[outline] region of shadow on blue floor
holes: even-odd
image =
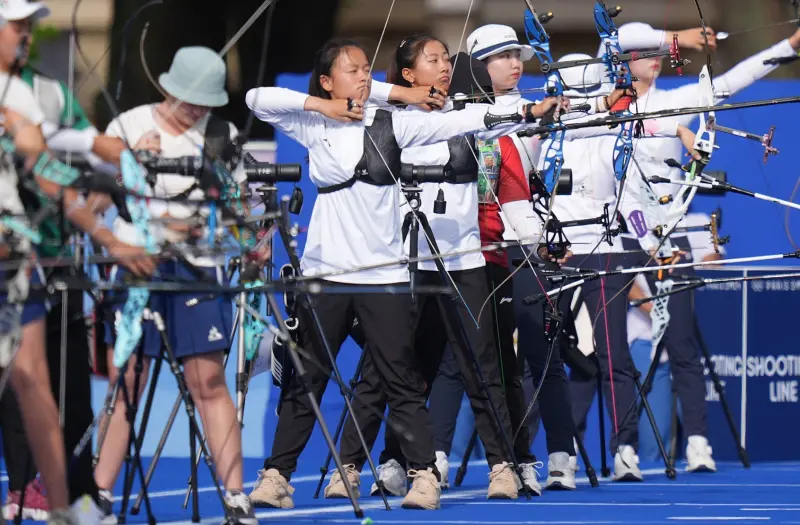
[[[443,492],[441,511],[407,511],[400,508],[400,498],[389,499],[393,511],[386,511],[379,498],[362,496],[360,503],[365,513],[376,525],[383,523],[410,524],[426,522],[449,524],[603,524],[626,523],[644,524],[707,523],[800,523],[800,463],[760,463],[745,471],[740,464],[722,463],[717,474],[687,474],[680,470],[675,481],[668,480],[663,473],[663,466],[645,464],[646,482],[621,484],[602,479],[599,488],[591,488],[585,478],[579,480],[578,490],[571,492],[545,492],[542,497],[512,501],[486,501],[487,468],[483,462],[473,462],[462,487]],[[313,473],[317,467],[306,462],[292,480],[295,491],[295,508],[290,510],[259,510],[257,515],[262,523],[360,523],[345,500],[314,500],[313,495],[319,475]],[[188,472],[188,459],[165,459],[159,467],[150,494],[153,511],[159,523],[176,522],[191,523],[191,503],[187,510],[182,509]],[[203,523],[220,523],[222,518],[221,508],[206,469],[201,471],[200,513]],[[258,460],[246,460],[246,475],[248,492],[260,464]],[[362,492],[367,492],[373,478],[366,471],[362,478]],[[141,514],[127,518],[129,523],[141,523],[147,521],[143,507]],[[121,509],[117,500],[115,511]]]

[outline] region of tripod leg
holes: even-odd
[[[230,518],[230,512],[225,502],[224,495],[220,487],[211,456],[205,444],[204,434],[200,431],[196,418],[194,402],[189,392],[185,377],[173,352],[172,347],[166,333],[165,323],[159,311],[147,312],[152,318],[161,338],[163,347],[168,359],[170,368],[176,379],[179,392],[182,397],[191,430],[193,434],[192,445],[198,437],[200,441],[200,450],[208,467],[217,493],[225,513],[226,521]],[[192,455],[192,466],[194,463],[194,455]],[[145,501],[147,505],[147,495]]]
[[[663,460],[665,465],[665,473],[668,479],[674,480],[676,477],[676,471],[669,459],[656,422],[649,403],[646,396],[642,396],[642,402],[652,429]],[[638,371],[634,369],[634,376],[637,388],[641,391],[642,387],[641,383],[639,379],[640,375]],[[655,359],[653,362],[658,363]]]
[[[143,412],[138,436],[137,437],[138,445],[141,449],[143,443],[145,434],[148,424],[151,410],[154,399],[157,382],[160,372],[162,362],[161,359],[157,359],[152,373],[152,377],[148,391],[147,398]],[[130,472],[130,480],[126,480],[124,486],[132,486],[135,475],[135,472]],[[132,514],[138,513],[139,509],[137,507],[135,513],[131,510]]]
[[[98,442],[96,450],[93,457],[93,463],[96,468],[99,459],[99,455],[105,440],[117,400],[119,392],[119,382],[117,381],[114,385],[113,389],[110,389],[106,397],[103,410],[105,417],[102,426],[99,430]],[[93,425],[89,427],[83,437],[82,442],[84,447],[89,444],[95,426],[99,426],[103,415],[101,412],[95,419]],[[73,456],[77,458],[83,450],[83,446],[81,449],[73,452]]]
[[[198,451],[199,452],[192,452],[191,456],[193,459],[193,466],[190,467],[190,476],[187,482],[187,487],[183,503],[182,508],[187,509],[189,502],[189,498],[193,496],[193,492],[197,485],[195,482],[196,468],[199,464],[202,458],[202,453]],[[230,352],[226,352],[223,362],[223,369],[225,369],[227,365],[230,356]],[[237,421],[239,421],[241,427],[243,427],[243,420],[238,419],[238,411],[237,413]],[[232,340],[235,332],[232,332],[231,339]],[[243,416],[243,403],[241,406]],[[204,440],[203,445],[208,445]],[[238,325],[238,315],[237,320],[236,324]],[[244,400],[244,396],[242,400],[242,404]],[[239,377],[237,372],[237,378]]]
[[[126,460],[122,506],[117,522],[122,525],[126,524],[127,507],[132,489],[133,477],[128,476],[129,464],[134,471],[138,471],[140,480],[144,481],[144,472],[141,461],[141,448],[137,438],[135,428],[136,414],[138,410],[138,395],[140,378],[142,371],[143,350],[141,344],[137,353],[137,364],[135,369],[136,373],[134,381],[134,393],[129,392],[125,379],[127,364],[119,372],[119,385],[122,392],[129,428],[128,447],[134,448],[130,458]],[[153,514],[149,498],[145,491],[145,505],[148,517],[148,523],[155,524],[156,520]]]
[[[505,446],[508,456],[519,479],[523,479],[522,469],[516,457],[511,439],[505,429],[496,404],[490,393],[477,355],[467,332],[462,318],[458,311],[455,298],[451,298],[450,307],[445,306],[444,310],[449,319],[451,324],[457,328],[470,357],[478,380],[478,385],[486,397],[489,407]],[[431,253],[437,254],[441,252],[436,244],[435,238],[425,215],[419,211],[418,216],[426,236]],[[444,282],[449,282],[448,274],[441,259],[437,258],[435,264]],[[524,483],[522,488],[529,500],[532,494]]]
[[[153,456],[149,464],[145,479],[130,512],[133,515],[137,515],[140,509],[145,492],[151,480],[166,443],[182,402],[182,397],[178,395],[158,444]]]
[[[245,318],[247,299],[247,293],[243,292],[239,294],[238,321],[238,326],[239,330],[237,344],[237,359],[236,364],[237,368],[236,379],[236,387],[237,397],[236,401],[237,413],[237,417],[240,424],[243,425],[244,409],[244,402],[247,386],[247,376],[245,372],[246,357],[245,340]],[[240,267],[240,276],[242,270]]]
[[[575,443],[577,446],[577,452],[580,454],[586,469],[587,476],[592,487],[598,487],[599,483],[594,469],[591,463],[583,442],[576,429],[574,436]]]
[[[672,393],[670,435],[670,461],[672,465],[676,464],[677,458],[678,434],[678,429],[679,421],[677,408],[678,404],[677,393],[673,391]]]
[[[309,404],[319,424],[324,438],[339,472],[341,476],[356,517],[360,519],[364,517],[363,511],[358,504],[335,446],[316,399],[307,382],[306,370],[297,354],[297,346],[291,338],[283,316],[277,304],[276,300],[272,294],[266,294],[267,301],[272,309],[274,317],[284,338],[285,343],[289,349],[289,355],[293,363],[297,379],[300,383],[308,396]]]
[[[318,499],[321,489],[330,467],[330,463],[332,459],[332,455],[329,450],[324,465],[320,469],[320,478],[314,494],[314,499]],[[353,376],[350,382],[350,387],[351,391],[355,389],[357,383],[360,376],[365,355],[365,351],[362,351]],[[334,435],[334,443],[338,442],[340,436],[343,429],[347,414],[347,407],[343,407]],[[349,394],[346,394],[347,397],[352,398]],[[376,483],[378,483],[379,479],[376,479]]]
[[[341,386],[344,382],[332,351],[324,335],[322,324],[315,308],[312,303],[313,299],[310,295],[306,295],[306,299],[315,327],[318,336],[330,360],[333,371],[340,387],[340,392],[344,399],[347,412],[352,420],[362,447],[385,506],[386,510],[391,510],[378,474],[377,469],[371,456],[371,451],[366,442],[355,415],[350,398]],[[339,469],[343,481],[345,485],[349,485],[347,477],[342,469]]]
[[[708,368],[710,376],[722,407],[728,426],[737,448],[737,453],[744,468],[750,468],[750,463],[748,454],[745,448],[743,447],[740,433],[733,418],[731,410],[724,393],[724,388],[714,368],[710,353],[701,334],[696,314],[694,316],[695,331],[699,344],[700,348]]]
[[[190,483],[192,491],[192,523],[200,523],[198,484],[198,464],[194,459],[196,456],[196,450],[197,446],[196,441],[196,437],[194,431],[194,425],[189,428],[191,472]]]
[[[636,368],[632,361],[630,365],[633,372],[639,397],[648,417],[649,422],[652,429],[663,460],[665,465],[665,473],[668,479],[676,479],[676,472],[673,464],[670,460],[666,451],[657,423],[653,414],[645,392],[650,390],[660,361],[660,357],[664,347],[663,344],[659,344],[649,367],[644,383],[640,381],[641,374]],[[639,414],[635,409],[639,406],[635,397],[633,402],[621,420],[620,425],[621,428],[632,414]]]
[[[597,382],[598,410],[599,436],[599,441],[601,460],[601,474],[605,479],[611,475],[607,460],[607,452],[605,446],[605,438],[606,434],[605,429],[605,419],[603,398],[602,377],[601,369],[598,365]]]
[[[460,487],[466,474],[471,455],[477,442],[478,436],[477,429],[474,428],[464,452],[461,464],[457,471],[454,483],[456,487]]]

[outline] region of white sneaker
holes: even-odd
[[[71,510],[77,522],[81,525],[100,525],[104,516],[103,512],[91,496],[87,494],[74,502],[71,506]]]
[[[53,509],[49,514],[47,522],[48,525],[79,525],[74,511],[70,508],[68,509]]]
[[[638,466],[639,460],[633,447],[629,445],[623,445],[618,448],[618,451],[615,456],[615,465],[614,472],[612,476],[613,481],[643,481],[643,476]]]
[[[436,459],[435,464],[440,474],[441,478],[440,485],[441,489],[449,489],[449,464],[447,455],[442,451],[436,451]]]
[[[379,478],[383,483],[385,491],[394,496],[405,496],[408,490],[406,472],[396,460],[390,459],[385,463],[377,466]],[[370,490],[370,495],[375,496],[380,494],[377,483],[373,483]]]
[[[576,454],[575,456],[570,456],[570,465],[573,469],[574,473],[580,471],[581,467],[577,460],[577,455],[580,449],[579,449],[577,440],[573,438],[573,443]]]
[[[546,488],[550,490],[572,490],[576,489],[575,472],[571,464],[570,457],[567,452],[557,452],[549,455],[548,470],[548,477],[546,481]]]
[[[520,494],[524,494],[524,488],[527,488],[534,496],[541,496],[542,489],[538,479],[539,474],[536,469],[544,467],[542,462],[537,462],[535,463],[522,463],[520,466],[522,473],[522,477],[521,484],[518,480],[518,491]]]
[[[117,525],[118,521],[117,515],[113,511],[114,498],[111,492],[100,488],[98,492],[99,498],[99,508],[102,515],[101,520],[101,525]]]
[[[573,472],[575,473],[579,471],[581,467],[580,466],[577,460],[577,456],[569,456],[569,465]]]
[[[689,436],[686,451],[686,456],[688,464],[686,468],[686,472],[716,472],[716,465],[712,455],[712,448],[710,447],[706,438],[698,434],[693,436]]]

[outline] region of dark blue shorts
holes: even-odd
[[[230,333],[232,325],[232,301],[230,296],[219,296],[201,301],[193,306],[187,306],[186,302],[195,298],[206,298],[208,293],[151,293],[149,307],[152,312],[157,312],[163,317],[167,337],[175,358],[181,358],[226,350],[230,345]],[[143,353],[149,357],[159,357],[162,353],[162,338],[153,321],[144,320],[142,328]],[[197,281],[197,276],[192,273],[181,263],[170,262],[159,265],[158,271],[161,276]],[[127,294],[123,292],[114,292],[112,310],[116,319],[121,315]],[[115,339],[115,327],[110,323],[106,323],[106,333],[105,342],[112,347]],[[119,266],[112,270],[115,282],[120,282],[128,272]],[[211,278],[214,282],[218,282],[216,268],[196,268]],[[226,285],[224,273],[219,272],[223,280],[222,284]]]
[[[42,300],[28,301],[24,305],[21,317],[21,325],[25,325],[43,318],[47,316],[47,308],[43,299]],[[33,285],[43,283],[38,272],[35,268],[31,270],[30,283]],[[0,278],[4,281],[12,276],[9,272],[0,270]],[[5,305],[7,298],[7,294],[0,292],[0,306]]]

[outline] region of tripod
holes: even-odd
[[[473,430],[464,453],[461,464],[457,471],[455,479],[455,486],[460,487],[468,469],[469,460],[476,445],[478,437],[477,430]],[[588,454],[582,440],[577,431],[574,434],[574,438],[577,445],[577,452],[580,454],[586,468],[588,478],[591,486],[595,488],[599,486],[599,482],[597,478],[596,473],[590,461]]]
[[[420,211],[422,189],[415,183],[403,185],[402,190],[411,209],[407,212],[404,218],[402,229],[404,240],[408,235],[409,241],[409,257],[411,261],[409,265],[410,280],[412,299],[416,305],[417,295],[413,292],[418,281],[419,266],[416,260],[418,253],[420,224],[425,234],[429,248],[432,254],[440,254],[433,232],[424,213]],[[487,402],[509,458],[518,477],[522,480],[522,470],[514,452],[513,446],[509,437],[504,430],[502,420],[490,393],[478,358],[456,306],[454,297],[452,303],[444,305],[443,312],[450,326],[457,327],[459,337],[471,360],[479,388],[486,397]],[[442,281],[446,284],[449,276],[441,259],[437,257],[434,261]],[[530,499],[530,491],[523,485],[526,495]]]
[[[144,475],[141,465],[141,447],[148,424],[156,387],[162,364],[165,358],[177,380],[179,395],[170,417],[170,427],[176,416],[181,400],[185,405],[189,422],[190,437],[197,436],[201,438],[201,452],[205,458],[211,472],[217,492],[227,515],[228,511],[224,503],[224,498],[216,478],[209,453],[204,444],[204,440],[195,416],[194,404],[186,384],[185,378],[169,341],[161,315],[148,308],[143,313],[142,322],[152,322],[158,331],[161,341],[161,355],[155,359],[153,374],[144,411],[142,422],[138,437],[135,431],[135,422],[139,404],[139,393],[143,371],[144,341],[138,345],[134,381],[134,392],[128,394],[125,379],[125,368],[121,369],[116,382],[107,395],[104,410],[106,419],[100,432],[98,451],[95,455],[95,464],[107,433],[118,395],[122,391],[126,407],[126,418],[130,428],[129,445],[134,447],[134,452],[126,458],[122,507],[119,519],[119,523],[125,523],[128,504],[135,474],[130,468],[131,462],[139,473],[142,481],[138,504],[131,512],[137,515],[142,498],[145,502],[152,521],[146,490],[158,459],[157,455],[148,470],[148,474]],[[99,413],[72,454],[77,457],[89,442],[94,429],[102,416]],[[198,495],[195,490],[195,504],[193,510],[193,521],[199,522]],[[195,456],[195,442],[191,440],[191,455]],[[166,442],[166,431],[161,446]]]
[[[244,371],[246,358],[245,354],[244,317],[247,307],[246,293],[242,293],[233,331],[238,333],[237,392],[237,416],[241,425],[243,421],[244,402],[246,395],[247,382],[249,378],[248,373]],[[170,431],[181,402],[180,398],[175,402],[168,424],[163,433],[153,461],[148,472],[146,483],[149,483]],[[191,453],[192,463],[192,474],[189,480],[189,485],[183,507],[186,508],[190,492],[194,493],[196,503],[197,485],[196,468],[199,458],[195,460],[195,453],[193,448]],[[268,186],[263,191],[267,196],[264,200],[268,213],[277,209],[274,186]],[[363,513],[352,496],[352,491],[339,461],[336,462],[340,467],[340,472],[351,496],[356,515],[359,516]],[[240,280],[245,270],[241,259],[236,259],[229,265],[230,279],[238,266],[240,274]],[[292,255],[290,240],[285,225],[280,229],[288,254]],[[324,434],[328,433],[321,415],[318,411],[318,406],[314,401],[312,405]],[[141,500],[141,492],[135,506],[137,513]],[[288,209],[284,215],[284,219],[288,225]],[[271,311],[272,303],[268,302],[267,311]],[[296,268],[299,268],[299,261],[295,255]],[[194,448],[194,435],[189,437]],[[226,363],[230,354],[226,354]],[[201,446],[205,443],[201,437]],[[335,368],[335,360],[331,359]]]
[[[741,437],[734,420],[724,392],[724,388],[714,368],[708,348],[703,338],[696,315],[694,315],[694,328],[699,344],[701,351],[708,366],[709,373],[723,410],[732,437],[736,446],[738,455],[744,468],[750,468],[750,464],[749,457],[746,450],[741,443]]]
[[[346,411],[352,419],[360,442],[375,480],[379,479],[376,467],[371,457],[370,449],[365,440],[354,413],[349,392],[345,392],[345,384],[336,362],[336,358],[324,333],[321,321],[314,306],[314,300],[310,294],[306,293],[302,297],[312,318],[314,332],[325,351],[331,365],[334,379],[338,386],[345,402]],[[363,517],[363,512],[358,505],[348,478],[336,448],[336,441],[331,437],[313,393],[304,376],[305,371],[294,351],[289,351],[299,380],[308,397],[329,449],[329,457],[334,460],[349,498],[358,517]],[[281,208],[283,217],[279,232],[280,237],[296,275],[301,275],[300,260],[288,231],[289,225],[289,198],[283,197]],[[382,485],[378,486],[386,510],[391,510]],[[337,427],[337,436],[344,423],[344,417],[340,417],[340,423]],[[281,318],[282,330],[285,324]],[[274,304],[274,298],[268,297],[273,300],[269,303]],[[275,312],[276,320],[279,315]],[[362,350],[362,360],[364,355]]]
[[[586,468],[588,478],[592,487],[600,486],[595,471],[584,446],[583,441],[573,425],[573,435],[576,445],[576,452],[580,454]],[[466,474],[470,457],[478,439],[477,431],[473,429],[472,435],[469,440],[460,466],[457,472],[455,480],[456,486],[460,486]],[[573,341],[577,341],[577,336],[575,334],[574,322],[570,316],[569,321],[564,323],[563,329],[568,338],[563,346],[559,344],[559,348],[566,348],[564,345],[568,345],[573,344]],[[524,365],[523,349],[520,346],[519,350],[518,368],[521,370]],[[523,420],[520,425],[527,424]]]
[[[595,346],[596,374],[598,401],[598,415],[599,423],[601,462],[601,473],[605,478],[611,474],[607,464],[605,445],[605,430],[603,394],[603,388],[604,374],[599,357],[596,351],[595,333],[591,335]],[[648,417],[649,423],[652,428],[665,465],[665,473],[669,479],[673,479],[677,476],[674,467],[668,456],[659,432],[657,425],[647,398],[643,394],[642,403]],[[639,379],[640,375],[631,358],[629,359],[630,371],[633,377],[636,391],[642,393],[642,385]],[[604,304],[603,309],[598,311],[592,326],[594,327],[600,315],[607,315],[608,304]],[[629,410],[619,423],[618,427],[622,429],[631,411]],[[573,371],[573,380],[579,380],[574,375],[575,371]],[[581,380],[591,380],[590,376]],[[601,298],[603,288],[601,282]],[[583,287],[587,285],[592,281],[588,281]],[[611,352],[611,347],[605,351]],[[584,423],[577,426],[582,426]]]

